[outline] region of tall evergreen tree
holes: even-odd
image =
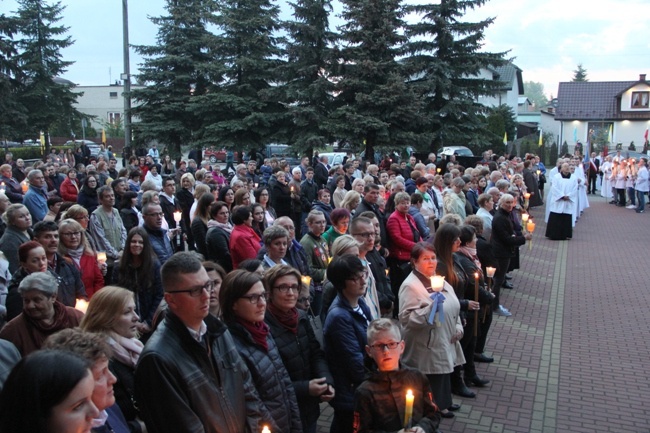
[[[70,36],[64,36],[69,28],[55,24],[61,20],[61,14],[64,8],[59,1],[49,6],[44,0],[17,0],[19,7],[17,14],[19,26],[19,38],[17,44],[19,51],[17,59],[21,72],[21,85],[18,91],[19,100],[26,107],[28,115],[28,125],[23,134],[33,137],[43,130],[46,134],[55,122],[69,122],[70,118],[82,116],[74,107],[77,97],[83,94],[73,92],[74,83],[55,79],[62,75],[73,62],[62,60],[61,50],[73,44]]]
[[[419,98],[406,83],[408,76],[403,66],[398,60],[406,39],[402,34],[405,23],[402,18],[404,13],[399,0],[343,0],[344,10],[341,16],[347,23],[340,27],[340,49],[336,108],[332,114],[332,129],[339,138],[351,142],[356,148],[365,143],[366,159],[372,159],[376,148],[397,149],[418,144],[419,139],[418,128],[421,119]]]
[[[281,63],[283,40],[275,34],[279,29],[279,8],[269,0],[225,0],[218,3],[216,12],[213,16],[213,22],[217,27],[216,46],[212,62],[207,69],[210,79],[207,94],[196,97],[191,105],[199,113],[202,124],[197,136],[201,144],[208,145],[216,144],[245,151],[253,150],[280,138],[278,132],[283,130],[282,123],[286,121],[286,111],[278,93],[278,68]]]
[[[2,14],[0,17],[0,140],[14,138],[20,130],[26,126],[26,110],[19,101],[17,96],[17,92],[20,82],[20,69],[16,58],[17,52],[17,46],[13,39],[18,27],[17,20],[13,17],[9,17]]]
[[[587,76],[587,71],[583,66],[582,64],[577,64],[577,69],[573,71],[574,75],[572,81],[575,82],[584,82],[588,81]]]
[[[334,35],[329,29],[328,14],[331,10],[331,0],[298,0],[292,4],[294,11],[294,20],[286,23],[286,28],[289,35],[286,51],[287,63],[281,70],[284,84],[285,99],[289,108],[289,123],[288,140],[295,150],[309,151],[330,141],[326,127],[327,121],[333,98],[333,84],[329,76],[332,69],[331,45],[334,40]]]
[[[201,0],[168,0],[166,8],[168,15],[150,19],[158,27],[157,44],[152,46],[136,46],[135,50],[144,56],[145,60],[139,71],[138,80],[147,86],[130,92],[137,103],[132,109],[132,113],[140,119],[134,125],[134,135],[143,146],[142,141],[157,140],[167,146],[167,150],[174,159],[181,156],[181,145],[192,141],[194,132],[200,128],[199,117],[190,103],[192,99],[205,94],[207,86],[206,66],[211,60],[211,51],[214,45],[214,35],[208,31],[206,27],[212,12],[212,3]]]
[[[472,23],[460,21],[467,11],[482,6],[487,0],[441,0],[440,2],[409,6],[407,10],[420,16],[420,21],[408,27],[407,34],[410,40],[407,49],[408,55],[407,62],[411,68],[414,77],[412,83],[423,96],[433,139],[428,150],[436,150],[443,145],[468,145],[477,151],[487,142],[493,138],[487,127],[484,114],[487,108],[477,102],[479,97],[497,94],[503,83],[495,80],[480,78],[479,73],[485,68],[500,66],[506,63],[505,53],[493,53],[481,51],[485,30],[494,20],[490,19]]]

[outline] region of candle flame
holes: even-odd
[[[84,313],[85,314],[87,310],[88,306],[88,301],[87,301],[83,299],[77,299],[75,305],[75,309],[76,309]]]

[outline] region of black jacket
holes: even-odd
[[[226,272],[230,272],[232,269],[232,260],[230,252],[230,233],[220,227],[210,227],[206,235],[206,259],[214,261],[222,266]]]
[[[494,256],[498,258],[503,258],[514,257],[516,253],[515,248],[525,244],[526,240],[523,235],[517,236],[512,222],[509,213],[501,208],[499,208],[496,212],[492,222],[492,232],[490,242],[492,246]]]
[[[148,431],[159,433],[195,432],[216,433],[256,433],[260,431],[261,404],[254,387],[250,373],[238,352],[230,334],[222,322],[211,316],[206,317],[207,332],[202,343],[195,340],[181,320],[170,311],[147,343],[140,357],[135,373],[135,387],[136,397]],[[211,351],[206,350],[206,343]]]
[[[276,182],[271,188],[271,202],[272,206],[275,210],[277,217],[286,216],[291,217],[292,208],[291,205],[292,202],[290,189],[288,185],[281,184],[280,182]]]
[[[289,374],[295,390],[303,426],[303,430],[307,431],[307,426],[315,424],[320,414],[320,398],[309,395],[309,381],[316,378],[326,378],[327,383],[333,386],[334,382],[326,362],[324,353],[316,337],[305,312],[299,310],[298,333],[295,334],[283,326],[267,308],[265,321],[269,326],[283,362]]]
[[[314,172],[314,181],[318,187],[318,189],[324,188],[327,183],[329,175],[327,167],[322,163],[319,162],[315,167]]]
[[[300,187],[301,195],[302,211],[307,213],[311,210],[312,202],[317,201],[318,193],[319,189],[315,181],[308,181],[306,180],[301,183],[301,189]]]

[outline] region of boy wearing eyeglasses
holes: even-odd
[[[361,433],[373,431],[431,433],[437,432],[440,420],[439,410],[434,402],[429,382],[425,375],[416,370],[400,366],[400,360],[405,346],[398,324],[390,319],[382,318],[373,321],[368,325],[366,352],[377,364],[378,372],[374,373],[357,388],[355,396],[354,421],[354,433]],[[409,390],[413,395],[412,416],[409,423],[406,414],[406,397]]]

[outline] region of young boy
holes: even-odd
[[[399,326],[393,320],[383,318],[372,321],[368,326],[367,335],[368,344],[366,348],[367,353],[377,364],[379,371],[361,384],[356,391],[354,417],[354,433],[362,433],[376,431],[395,432],[402,433],[406,431],[421,433],[435,433],[439,427],[440,417],[438,408],[434,402],[427,377],[419,371],[407,368],[400,368],[399,363],[405,344],[401,337]],[[411,390],[414,396],[411,430],[404,430],[404,421],[407,390]]]

